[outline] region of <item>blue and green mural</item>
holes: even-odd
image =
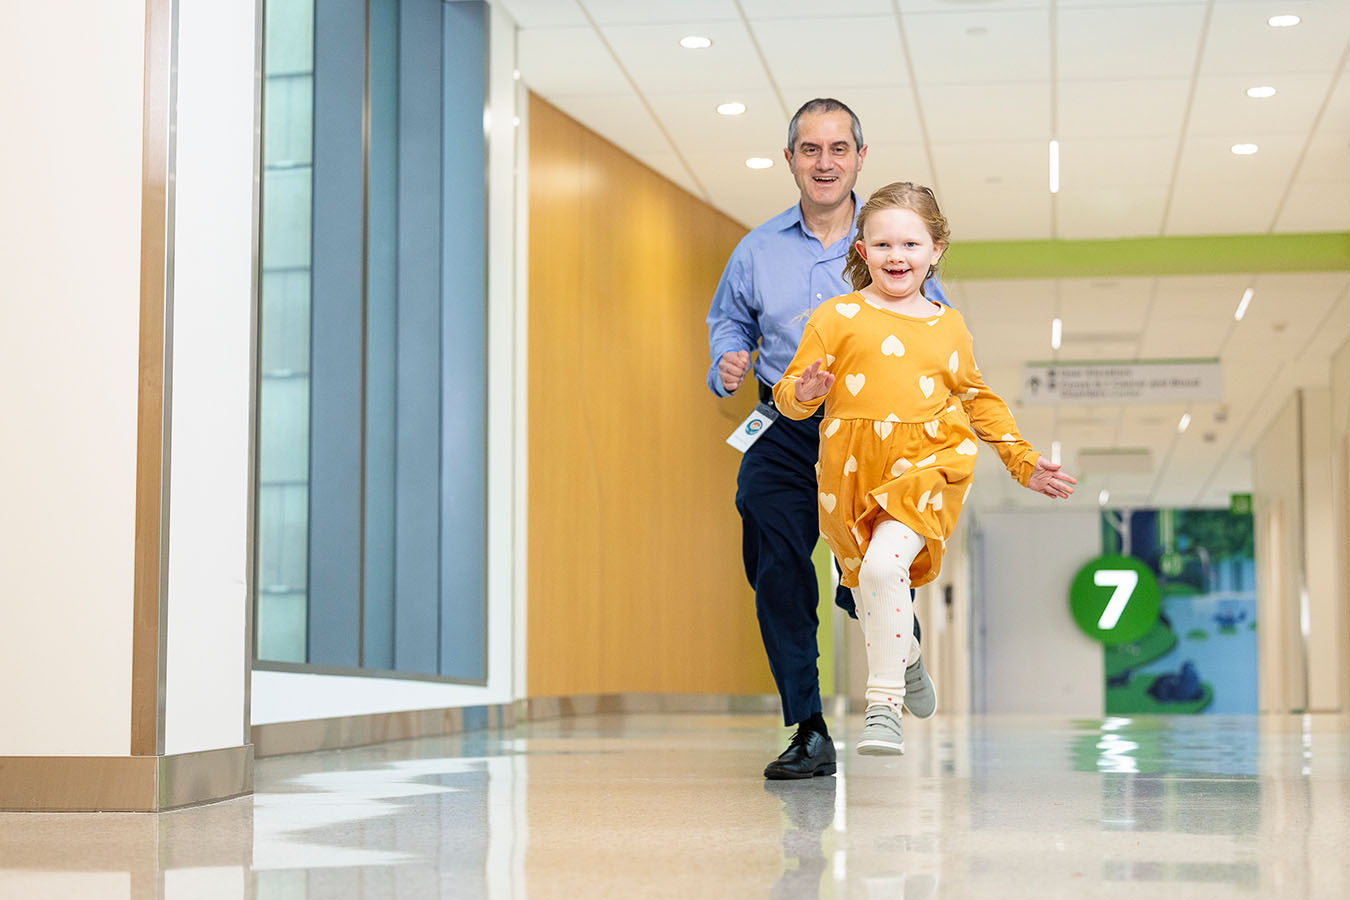
[[[1102,512],[1102,553],[1132,556],[1147,565],[1156,577],[1162,592],[1162,611],[1153,627],[1137,641],[1105,646],[1105,710],[1108,715],[1197,713],[1230,714],[1257,712],[1257,657],[1254,543],[1252,516],[1220,509],[1150,509]]]

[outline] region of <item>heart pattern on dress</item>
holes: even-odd
[[[856,397],[863,388],[866,381],[865,375],[861,373],[852,374],[846,375],[845,380],[846,385],[851,394]]]
[[[887,509],[888,493],[880,493],[875,496],[876,501],[882,509]]]
[[[838,303],[835,307],[836,311],[848,319],[852,319],[861,309],[860,305],[856,303]]]
[[[956,452],[961,455],[974,456],[978,453],[977,445],[967,437],[956,449]]]
[[[891,468],[890,472],[893,477],[898,477],[914,465],[907,460],[902,458],[897,460]]]
[[[932,496],[931,501],[931,507],[935,512],[941,509],[943,505],[943,494],[940,491]]]
[[[826,366],[828,367],[833,365],[835,358],[832,354],[826,354],[825,357]]]
[[[929,502],[931,491],[924,491],[918,500],[916,505],[919,512],[924,512]]]
[[[1013,434],[1009,433],[1003,433],[1001,440],[1007,442],[1015,442],[1017,439]]]
[[[890,435],[894,427],[893,423],[889,421],[882,421],[878,422],[874,422],[874,430],[879,437],[883,440],[887,439]]]
[[[936,454],[932,454],[916,463],[916,467],[922,467],[936,462]]]
[[[883,342],[881,346],[881,351],[884,356],[891,356],[900,357],[905,354],[905,349],[903,344],[894,334],[890,334]]]
[[[837,499],[836,495],[822,492],[819,495],[821,505],[827,512],[832,514],[837,504]]]
[[[929,398],[933,393],[935,385],[935,380],[930,376],[924,375],[919,377],[919,387],[925,398]]]
[[[962,395],[962,400],[969,401],[975,399],[979,394],[979,390],[975,388],[971,388]]]
[[[850,456],[846,461],[843,468],[843,472],[844,476],[848,476],[859,469],[855,456]]]
[[[957,372],[959,365],[959,359],[957,350],[953,350],[948,361],[948,369],[953,375]]]
[[[827,438],[832,437],[839,430],[840,424],[840,419],[831,419],[824,429],[824,433]]]
[[[924,429],[930,437],[936,438],[938,430],[939,424],[937,420],[935,420],[924,423]]]
[[[850,570],[858,568],[861,562],[859,558],[850,557],[843,559],[844,567]]]

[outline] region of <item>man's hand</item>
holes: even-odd
[[[823,359],[818,359],[807,367],[794,385],[794,394],[799,402],[807,403],[824,396],[828,393],[834,382],[835,378],[831,372],[821,370]]]
[[[1076,479],[1066,473],[1062,473],[1060,464],[1050,462],[1043,456],[1038,459],[1035,469],[1030,477],[1027,485],[1029,489],[1043,494],[1052,498],[1063,499],[1074,493],[1072,485],[1076,485]]]
[[[718,364],[718,370],[723,388],[729,393],[734,393],[742,383],[749,368],[750,362],[750,355],[748,351],[735,351],[723,354]]]

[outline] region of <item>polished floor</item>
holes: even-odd
[[[533,722],[518,729],[259,760],[253,797],[160,815],[0,814],[0,898],[158,898],[290,900],[304,898],[743,898],[1191,898],[1350,898],[1350,717],[1188,717],[1091,720],[939,717],[907,722],[907,754],[898,758],[857,756],[850,743],[862,724],[856,716],[835,727],[841,762],[838,775],[797,782],[764,782],[759,772],[788,736],[771,716],[638,715]]]

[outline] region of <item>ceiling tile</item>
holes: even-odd
[[[1033,83],[967,85],[928,85],[920,82],[920,95],[930,140],[934,143],[979,140],[1050,140],[1050,112],[1047,85]]]
[[[580,7],[574,2],[559,2],[559,0],[499,0],[520,28],[525,29],[562,26],[589,27],[589,23]]]
[[[1310,140],[1296,177],[1298,181],[1333,182],[1350,180],[1350,126],[1344,131],[1339,132],[1323,129]]]
[[[673,24],[703,21],[732,21],[741,19],[734,0],[680,0],[676,3],[666,2],[634,2],[630,0],[575,0],[587,9],[598,26],[637,24]],[[706,34],[696,29],[682,34]]]
[[[768,157],[781,164],[787,124],[775,93],[769,90],[728,90],[703,93],[655,94],[648,98],[661,121],[683,153],[713,148],[739,156],[742,163],[751,156]],[[738,116],[721,116],[716,111],[717,105],[734,100],[745,104],[747,112]]]
[[[1290,190],[1275,224],[1275,230],[1282,232],[1350,231],[1350,180],[1322,183],[1300,179]]]
[[[740,0],[740,4],[747,17],[752,20],[780,18],[821,18],[823,5],[817,0]],[[891,0],[831,0],[828,9],[828,16],[884,15],[892,12]]]
[[[859,86],[904,85],[909,83],[908,72],[894,17],[846,17],[832,16],[811,19],[764,19],[752,21],[751,27],[774,77],[792,108],[820,94],[822,48],[836,47],[847,54],[847,65],[829,68],[828,78],[833,83]]]
[[[522,82],[543,97],[586,94],[629,94],[632,90],[612,56],[591,27],[523,29],[518,34],[518,56]]]
[[[863,170],[859,177],[856,189],[860,197],[866,200],[876,189],[896,181],[906,181],[931,186],[933,182],[932,173],[927,164],[925,151],[922,144],[912,143],[884,143],[870,144]]]
[[[1167,200],[1167,189],[1162,186],[1104,186],[1061,189],[1056,199],[1057,237],[1070,240],[1128,238],[1157,235],[1160,231]]]
[[[1047,82],[1050,76],[1050,31],[1048,10],[1026,10],[998,11],[981,7],[974,11],[905,14],[905,23],[918,80],[921,84],[974,83],[996,84],[1018,81]]]
[[[1026,186],[1037,183],[1048,184],[1048,142],[1044,140],[1021,141],[935,142],[933,148],[939,177],[943,183],[977,186]]]
[[[963,240],[1034,240],[1050,238],[1051,194],[1046,190],[1026,189],[1019,186],[991,185],[943,185],[943,196],[938,198],[951,225],[953,237],[953,250],[959,253],[959,243]]]
[[[1259,60],[1259,69],[1268,72],[1331,72],[1336,68],[1345,48],[1346,38],[1350,31],[1350,5],[1339,0],[1281,0],[1279,4],[1253,3],[1215,3],[1201,69],[1203,75],[1226,74],[1242,74],[1251,71],[1254,60]],[[1303,20],[1297,27],[1273,28],[1266,23],[1269,16],[1276,13],[1299,15]]]
[[[1061,8],[1057,14],[1057,36],[1058,76],[1064,79],[1128,79],[1146,73],[1151,77],[1171,75],[1190,79],[1201,43],[1204,6],[1199,4],[1150,7],[1146,13],[1131,7]]]
[[[730,86],[756,91],[769,90],[771,86],[741,21],[729,21],[718,23],[691,21],[690,24],[626,25],[601,26],[604,36],[641,91],[648,96],[665,93],[714,92],[726,90]],[[714,45],[706,50],[690,51],[679,46],[679,39],[692,31],[713,38]]]
[[[548,101],[576,120],[632,155],[641,155],[650,151],[671,152],[670,144],[645,106],[634,93],[623,95],[567,95],[545,96]]]
[[[1178,144],[1177,138],[1137,138],[1089,139],[1060,137],[1061,195],[1068,195],[1081,188],[1102,187],[1144,186],[1165,187],[1168,183]],[[1043,144],[1040,149],[1042,171],[1047,169],[1048,150]]]
[[[1263,75],[1214,76],[1198,79],[1188,127],[1189,136],[1229,136],[1235,133],[1261,134],[1308,133],[1333,83],[1328,75],[1285,74]],[[1274,86],[1278,93],[1271,98],[1256,99],[1246,96],[1246,89],[1258,86]]]
[[[1140,77],[1128,80],[1061,80],[1057,87],[1057,126],[1059,139],[1144,138],[1177,139],[1182,126],[1190,79],[1172,78]]]

